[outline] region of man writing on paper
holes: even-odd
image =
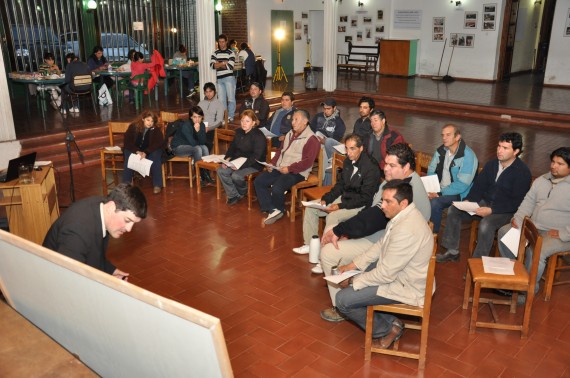
[[[343,168],[334,187],[322,197],[320,203],[328,207],[323,210],[306,207],[303,220],[303,234],[304,242],[303,246],[292,249],[297,254],[309,254],[309,243],[312,236],[318,234],[318,218],[326,216],[327,224],[336,224],[355,215],[363,208],[371,206],[374,195],[378,189],[379,185],[380,171],[377,162],[364,152],[361,138],[355,134],[346,137],[345,144],[348,158],[344,160]],[[323,273],[320,264],[315,268],[314,273]]]
[[[497,158],[486,163],[483,169],[476,179],[465,201],[476,202],[480,206],[473,216],[466,212],[458,209],[454,205],[449,208],[446,224],[443,234],[441,245],[447,249],[446,253],[437,255],[437,262],[459,261],[460,226],[463,219],[473,220],[478,218],[481,222],[478,227],[477,244],[472,257],[488,256],[497,230],[510,220],[530,186],[531,176],[529,169],[519,156],[523,148],[522,136],[518,133],[505,133],[500,136],[497,148]]]
[[[109,235],[115,238],[119,238],[125,233],[131,231],[132,227],[146,217],[147,211],[147,204],[145,196],[138,187],[123,183],[114,188],[106,198],[96,196],[87,198],[73,203],[51,226],[43,242],[43,246],[119,278],[127,281],[129,274],[118,269],[106,259],[106,252],[109,240]]]
[[[395,144],[388,149],[384,169],[385,180],[374,197],[372,206],[361,211],[356,215],[336,225],[327,223],[324,234],[321,240],[321,263],[323,271],[326,275],[330,274],[333,266],[342,264],[346,264],[362,253],[366,251],[384,235],[385,228],[388,221],[380,205],[381,196],[384,188],[390,181],[398,179],[408,181],[412,187],[415,206],[423,216],[426,224],[430,217],[430,204],[423,184],[419,176],[415,171],[415,153],[407,144]],[[321,319],[332,322],[339,322],[344,320],[343,316],[337,312],[335,298],[339,289],[338,285],[327,282],[327,287],[331,298],[332,306],[321,311]]]
[[[538,291],[539,283],[545,268],[547,258],[556,253],[570,250],[570,147],[561,147],[552,152],[550,156],[551,161],[550,171],[535,179],[529,191],[511,220],[510,224],[503,226],[498,233],[499,240],[513,227],[519,229],[522,225],[525,216],[529,216],[543,237],[543,241],[537,276],[535,290]],[[514,254],[501,242],[499,242],[499,249],[502,256],[515,258]],[[530,266],[526,269],[530,271]]]
[[[478,169],[478,160],[472,149],[468,147],[462,139],[460,131],[458,127],[452,124],[447,124],[442,129],[442,136],[443,144],[436,150],[428,167],[427,175],[437,175],[441,189],[439,193],[433,192],[428,193],[431,205],[431,220],[434,226],[433,231],[436,235],[439,231],[443,210],[451,206],[452,202],[462,200],[469,192]]]
[[[429,262],[434,244],[432,232],[424,217],[416,208],[413,202],[413,190],[410,184],[401,180],[392,180],[386,184],[383,191],[381,208],[389,222],[386,227],[385,235],[369,249],[357,257],[349,264],[339,267],[339,272],[358,269],[366,272],[346,280],[344,284],[352,284],[336,294],[337,308],[342,315],[356,323],[362,329],[366,329],[367,306],[372,305],[402,303],[414,306],[422,306],[424,302],[426,280]],[[404,324],[393,315],[375,311],[372,334],[374,347],[387,349],[402,336]]]

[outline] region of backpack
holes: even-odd
[[[175,155],[170,145],[173,137],[183,124],[185,122],[182,120],[176,120],[175,122],[171,122],[166,124],[163,146],[162,163],[169,160],[176,156]]]

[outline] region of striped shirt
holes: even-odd
[[[210,66],[214,69],[214,64],[220,62],[226,62],[226,66],[224,68],[220,68],[216,69],[217,78],[220,79],[234,75],[233,74],[233,69],[236,59],[235,54],[232,50],[228,49],[224,50],[220,50],[218,49],[212,54],[211,59]]]

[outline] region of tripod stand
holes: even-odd
[[[288,83],[287,77],[282,67],[281,62],[281,52],[280,47],[281,43],[281,39],[278,38],[278,50],[277,65],[275,73],[273,78],[273,82],[284,80]]]
[[[66,117],[62,116],[62,123],[66,131],[65,141],[67,153],[68,162],[69,166],[70,182],[70,195],[71,203],[75,202],[74,185],[74,181],[72,161],[71,154],[71,144],[73,143],[75,147],[77,153],[82,164],[84,164],[84,157],[79,147],[76,142],[75,138],[68,125],[67,126]]]

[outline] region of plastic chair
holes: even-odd
[[[145,70],[145,73],[137,75],[131,78],[128,83],[128,87],[129,91],[133,91],[135,96],[135,106],[138,111],[142,107],[143,103],[143,97],[145,90],[147,93],[148,101],[150,107],[151,103],[151,98],[150,91],[148,88],[148,82],[151,76],[149,72]]]

